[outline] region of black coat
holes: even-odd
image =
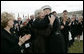
[[[78,21],[76,20],[72,22],[71,23],[70,29],[72,37],[76,37],[78,35],[77,32],[77,27]]]
[[[22,23],[22,21],[17,21],[18,25],[21,25]]]
[[[18,29],[17,27],[16,30],[18,34],[18,36],[20,36],[20,32],[19,32],[21,29],[20,25],[22,24],[22,21],[17,21],[18,25]]]
[[[55,19],[53,26],[51,27],[51,29],[47,29],[51,31],[46,32],[47,30],[45,28],[48,28],[49,26],[48,26],[49,25],[49,19],[48,19],[48,15],[45,16],[45,18],[42,21],[40,21],[37,19],[37,23],[34,23],[35,26],[34,26],[34,28],[37,28],[37,33],[35,33],[36,34],[36,36],[39,36],[37,37],[37,41],[36,42],[41,43],[41,45],[44,45],[43,42],[45,42],[45,44],[46,46],[45,47],[46,47],[46,51],[47,53],[64,53],[65,52],[65,42],[64,42],[64,39],[63,36],[61,35],[61,33],[60,33],[60,24],[59,24],[59,21],[58,18]],[[46,37],[47,36],[46,41],[44,41],[44,38],[42,38],[43,36]],[[41,47],[40,44],[39,45],[35,43],[37,47],[35,49],[39,46]],[[41,48],[40,49],[38,49],[39,53],[42,50]],[[44,32],[41,32],[42,29]],[[41,42],[40,40],[42,40]],[[40,37],[42,37],[40,38]],[[44,48],[42,47],[42,48]],[[40,31],[40,32],[39,32]],[[39,34],[40,34],[40,35]],[[47,35],[46,34],[47,34]],[[45,36],[46,35],[46,36]],[[38,42],[39,41],[39,42]],[[41,43],[42,42],[42,43]]]
[[[42,19],[40,20],[41,19],[37,19],[33,22],[32,26],[32,30],[34,35],[33,45],[32,43],[33,47],[33,52],[36,53],[45,53],[46,51],[46,40],[50,34],[51,30],[51,26],[49,24],[49,19],[47,18]],[[46,23],[45,24],[45,22],[46,22]]]
[[[50,20],[49,22],[48,15],[46,15],[44,19],[38,19],[40,18],[35,19],[35,20],[32,26],[35,28],[42,29],[47,28],[49,24]]]
[[[21,20],[19,25],[19,21],[14,20],[13,30],[18,34],[19,37],[20,35],[20,28],[21,30],[20,26],[22,23],[22,22]],[[14,25],[17,24],[18,24],[18,28]]]
[[[18,43],[19,41],[18,36],[17,36],[14,34],[10,34],[5,30],[2,28],[1,29],[1,52],[4,53],[20,53],[20,50],[23,48],[19,46]]]
[[[31,38],[22,45],[24,50],[24,53],[32,53],[32,40],[34,39],[33,34],[31,30],[31,26],[33,22],[33,20],[31,20],[26,24],[28,25],[23,26],[20,30],[20,36],[24,36],[26,34],[31,34]],[[29,43],[30,47],[27,47],[26,49],[25,44]]]
[[[68,51],[69,41],[69,29],[70,31],[69,21],[68,23],[66,20],[65,25],[63,24],[65,23],[61,22],[61,26],[65,26],[64,27],[65,28],[61,29],[61,33],[62,33],[65,43],[66,49],[66,53]]]
[[[78,23],[77,28],[77,33],[78,35],[82,35],[83,27],[82,21],[81,23]]]
[[[51,34],[49,37],[49,44],[48,49],[48,53],[65,53],[65,42],[63,36],[60,31],[60,24],[58,18],[56,18],[54,22]]]
[[[61,28],[61,32],[63,35],[65,40],[68,41],[69,39],[69,33],[70,27],[68,22],[66,20],[65,26],[63,22],[61,22],[61,25],[65,27],[62,29]]]

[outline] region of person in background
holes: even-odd
[[[70,24],[71,20],[69,17],[67,20]]]
[[[68,17],[67,15],[63,15],[63,18],[61,19],[63,19],[61,23],[60,22],[61,26],[61,32],[63,35],[65,41],[66,49],[66,54],[68,52],[69,40],[69,33],[70,27],[69,26],[69,22],[67,21]]]
[[[1,15],[1,53],[21,53],[22,46],[25,42],[26,41],[30,39],[31,35],[29,34],[25,34],[22,38],[20,35],[20,37],[12,33],[10,30],[13,26],[14,22],[14,18],[13,15],[9,14],[11,13],[3,12]]]
[[[22,36],[26,34],[31,34],[32,35],[30,40],[26,41],[23,45],[23,52],[26,53],[32,53],[32,45],[33,35],[31,30],[31,26],[33,22],[34,18],[34,15],[31,15],[30,18],[32,19],[27,20],[29,19],[24,19],[23,24],[23,25],[20,29],[20,35]],[[28,45],[28,46],[27,47],[27,45]]]
[[[18,21],[17,19],[18,23],[18,25],[21,25],[22,23],[21,17],[18,17]]]
[[[57,15],[56,11],[53,11],[52,13],[59,21],[60,23],[60,20]]]
[[[65,9],[63,12],[63,15],[67,15],[68,13],[67,9],[66,11]]]
[[[14,27],[13,25],[14,29],[16,29],[16,24],[18,23],[17,20],[14,20]]]
[[[14,20],[14,22],[13,26],[10,30],[11,32],[16,33],[17,33],[17,30],[16,29],[18,25],[17,24],[17,20]]]
[[[70,45],[73,45],[74,41],[74,39],[77,35],[77,29],[78,31],[77,27],[78,21],[76,20],[76,16],[77,15],[73,14],[71,19],[70,28],[70,29],[72,40],[70,40]]]
[[[53,11],[52,14],[56,17],[58,18],[57,15],[56,11]]]
[[[21,17],[18,17],[17,24],[16,25],[16,29],[18,33],[19,37],[21,33],[20,34],[20,30],[22,23]]]
[[[30,15],[30,19],[28,23],[27,22],[27,26],[30,26],[30,28],[35,19],[35,16],[34,15]]]
[[[80,15],[78,19],[78,23],[77,30],[78,30],[77,34],[78,34],[77,38],[80,43],[80,36],[82,35],[83,27],[82,21],[83,17],[81,16]]]
[[[68,15],[68,11],[66,10],[64,10],[63,13],[63,15]],[[62,16],[59,18],[61,23],[62,20]]]
[[[34,21],[35,17],[34,15],[30,15],[30,19]]]

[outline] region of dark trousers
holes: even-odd
[[[70,46],[73,45],[75,39],[75,35],[72,35],[72,40],[70,40]]]
[[[65,46],[66,52],[67,53],[68,52],[69,42],[69,36],[67,35],[65,35],[64,40],[65,38],[65,42],[66,48]]]

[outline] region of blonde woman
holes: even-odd
[[[78,30],[77,34],[78,34],[77,38],[80,43],[80,36],[82,35],[83,27],[82,21],[83,17],[81,15],[78,19],[78,23],[77,30]]]
[[[69,40],[69,22],[67,21],[68,17],[67,15],[63,15],[63,18],[61,19],[63,19],[61,23],[61,32],[63,35],[65,43],[66,49],[66,54],[68,52]]]
[[[25,41],[29,40],[31,36],[30,34],[26,35],[25,35],[22,37],[15,36],[13,33],[11,33],[10,29],[12,28],[14,23],[14,19],[13,15],[9,14],[11,13],[3,12],[1,15],[1,52],[4,53],[22,53],[20,52],[22,48],[23,47],[21,47],[24,42],[25,44]]]

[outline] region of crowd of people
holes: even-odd
[[[1,15],[1,52],[4,53],[68,53],[68,49],[72,44],[73,46],[74,40],[75,42],[75,37],[77,37],[77,38],[80,43],[80,36],[82,35],[83,29],[83,17],[82,15],[78,17],[78,20],[76,14],[72,14],[72,15],[71,19],[68,15],[68,11],[66,10],[63,11],[63,15],[58,18],[56,11],[51,12],[52,10],[52,8],[48,5],[46,5],[44,6],[39,9],[35,11],[35,14],[30,16],[30,19],[28,19],[23,22],[21,19],[21,17],[18,17],[18,20],[15,20],[13,15],[9,13],[5,12],[4,11]],[[69,32],[71,32],[71,34],[72,40],[69,40]]]

